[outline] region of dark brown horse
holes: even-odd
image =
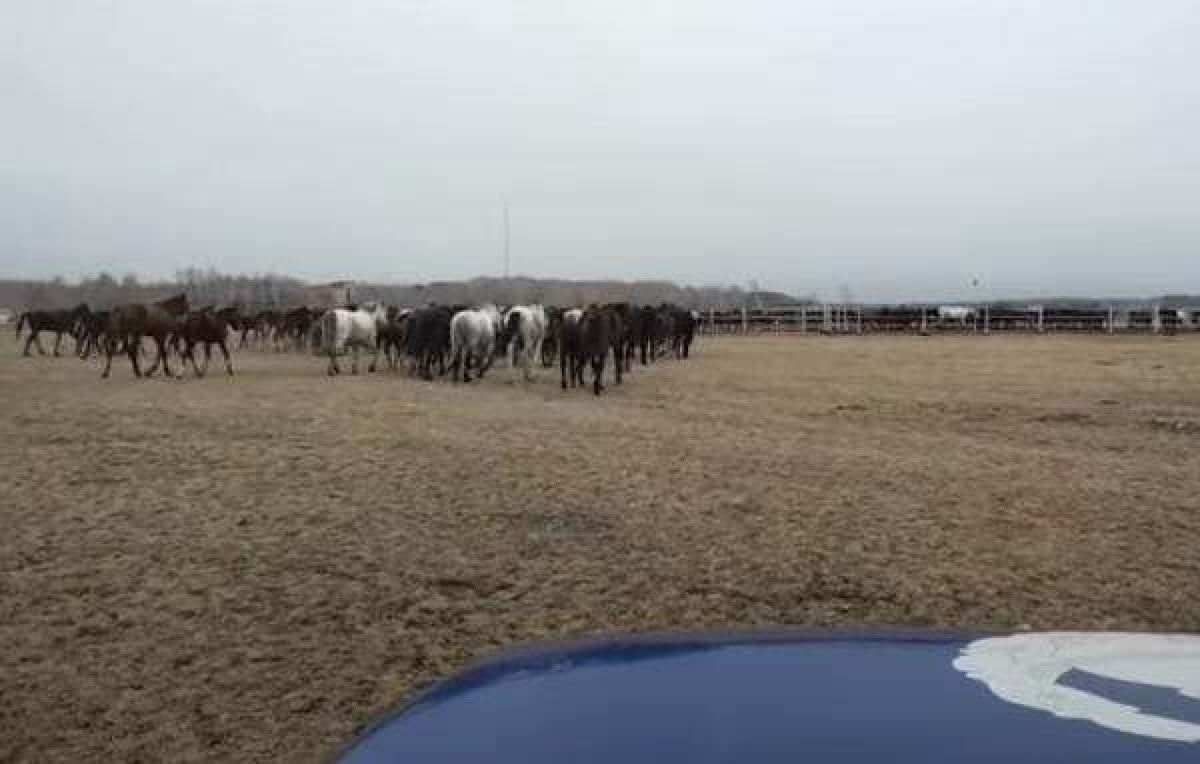
[[[143,337],[153,337],[157,347],[157,356],[152,366],[146,371],[145,376],[152,376],[161,362],[167,375],[174,376],[169,367],[167,339],[178,329],[181,317],[187,314],[189,306],[186,294],[181,294],[150,304],[132,304],[115,307],[111,312],[105,335],[106,364],[101,376],[106,379],[110,375],[113,356],[117,351],[118,342],[123,340],[135,377],[143,376],[139,366],[138,351]]]
[[[246,346],[250,332],[255,329],[254,319],[249,316],[243,315],[239,306],[235,304],[216,311],[216,315],[226,321],[229,329],[240,333],[240,341],[237,348],[241,349]]]
[[[276,350],[286,349],[287,340],[291,340],[295,348],[300,351],[305,349],[313,329],[324,311],[306,306],[300,306],[280,315],[275,326]]]
[[[593,393],[598,396],[604,388],[603,381],[603,374],[609,352],[613,353],[615,378],[618,385],[622,383],[624,335],[624,326],[619,306],[613,305],[598,306],[592,305],[583,311],[578,326],[578,346],[575,371],[578,378],[582,383],[582,370],[589,361],[593,372]]]
[[[216,343],[223,356],[227,373],[231,377],[234,373],[227,345],[227,338],[231,325],[225,314],[210,307],[188,313],[178,325],[173,335],[176,341],[182,341],[183,345],[181,352],[183,366],[190,360],[196,377],[204,377],[211,361],[211,346]],[[194,354],[195,346],[201,342],[204,346],[205,364],[202,369],[197,365]]]
[[[111,311],[102,310],[87,313],[89,314],[81,316],[77,324],[77,355],[85,361],[94,351],[98,354],[102,351],[102,341],[107,328]]]
[[[53,355],[60,356],[60,347],[63,334],[77,337],[77,323],[91,313],[87,305],[82,303],[70,310],[44,311],[31,311],[20,314],[15,329],[18,338],[23,327],[28,326],[31,332],[25,344],[23,354],[29,357],[31,344],[36,344],[40,355],[45,355],[45,351],[40,342],[39,335],[41,331],[54,332],[56,336]]]

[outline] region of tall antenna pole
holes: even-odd
[[[504,252],[504,278],[507,282],[510,276],[510,260],[511,256],[510,235],[510,217],[509,202],[506,196],[503,201]]]

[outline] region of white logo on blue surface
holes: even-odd
[[[1069,718],[1087,720],[1108,728],[1132,734],[1183,742],[1200,742],[1200,720],[1192,712],[1200,698],[1200,636],[1127,633],[1049,632],[980,639],[967,645],[954,662],[955,668],[986,684],[991,691],[1004,700]]]

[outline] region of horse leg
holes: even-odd
[[[218,341],[218,346],[222,353],[226,368],[227,373],[229,376],[233,376],[234,372],[229,352],[227,348],[225,340],[223,338]],[[206,354],[207,352],[207,346],[206,348]]]
[[[110,337],[106,337],[105,348],[106,360],[104,369],[102,372],[102,379],[107,379],[111,373],[112,360],[115,350],[115,339]]]
[[[63,332],[59,331],[56,334],[56,338],[54,347],[53,352],[53,357],[61,357],[60,349]]]
[[[139,345],[134,343],[132,338],[126,338],[125,347],[126,351],[130,358],[133,371],[136,378],[138,378],[149,375],[141,371],[139,357]]]
[[[561,353],[559,358],[561,387],[564,391],[568,388],[567,377],[567,353]]]
[[[34,343],[36,336],[36,331],[35,333],[31,333],[26,342],[23,354],[25,356],[31,356],[30,349],[31,345]],[[40,350],[40,344],[39,347]]]
[[[594,395],[599,395],[604,388],[602,383],[602,379],[607,353],[605,353],[593,356],[591,363],[594,375],[593,388]]]
[[[35,331],[32,336],[34,342],[38,349],[40,355],[46,355],[45,351],[40,341],[40,331]]]
[[[359,368],[360,346],[356,341],[352,346],[352,374],[356,376],[359,372]]]
[[[194,348],[196,343],[194,340],[188,339],[181,354],[181,366],[185,369],[188,362],[190,361],[193,368],[194,375],[200,379],[205,375],[207,368],[207,363],[205,369],[200,369],[195,359]]]
[[[157,352],[154,362],[150,368],[145,371],[144,376],[149,377],[154,375],[157,371],[159,364],[162,359],[162,354]],[[142,338],[139,337],[134,343],[131,337],[131,345],[135,350],[137,352],[142,352],[144,349]]]
[[[623,352],[621,351],[621,347],[618,343],[613,349],[616,385],[622,385],[622,360]]]
[[[204,343],[205,363],[203,369],[198,372],[197,376],[202,377],[206,376],[211,360],[211,342],[205,341]],[[189,345],[189,355],[192,355],[192,362],[195,371],[195,361],[193,349]]]
[[[156,337],[155,341],[158,348],[158,352],[163,362],[164,378],[171,377],[183,378],[183,371],[181,367],[178,375],[173,374],[169,365],[169,355],[170,345],[165,337],[160,339]]]

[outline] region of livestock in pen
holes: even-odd
[[[357,374],[363,350],[371,354],[367,371],[376,372],[382,353],[390,370],[405,369],[430,381],[450,370],[453,383],[484,378],[495,364],[509,362],[514,381],[535,382],[536,365],[549,366],[559,361],[562,387],[589,385],[595,393],[603,392],[610,353],[618,384],[631,370],[641,343],[647,343],[647,364],[664,355],[685,358],[694,324],[689,311],[674,305],[640,306],[623,301],[570,309],[532,304],[500,307],[489,303],[474,306],[429,304],[415,309],[373,302],[320,312],[308,306],[245,312],[239,304],[192,309],[185,293],[156,303],[123,305],[109,310],[93,311],[82,305],[74,311],[60,311],[58,324],[77,339],[78,356],[85,360],[98,350],[103,356],[101,377],[111,376],[112,356],[128,355],[135,377],[152,376],[161,364],[168,376],[182,378],[189,364],[195,377],[206,377],[216,344],[227,374],[234,375],[234,355],[244,339],[247,350],[301,351],[309,341],[317,356],[328,356],[326,371],[332,376],[342,372],[342,356],[351,355],[351,372]],[[149,350],[154,353],[153,362],[145,369]],[[196,358],[199,345],[203,345],[204,358]]]

